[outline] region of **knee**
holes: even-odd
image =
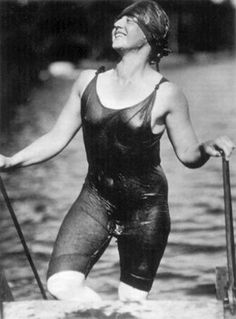
[[[133,287],[122,282],[121,281],[119,287],[118,292],[119,298],[121,301],[132,302],[138,302],[146,300],[148,296],[148,292]]]
[[[74,298],[74,296],[78,294],[78,291],[82,289],[84,285],[85,278],[84,274],[76,271],[62,271],[52,275],[52,276],[48,278],[47,283],[47,288],[50,294],[54,296],[56,299],[65,300],[70,300]]]

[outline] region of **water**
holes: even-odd
[[[169,182],[169,194],[172,229],[168,245],[149,298],[189,299],[195,296],[202,298],[214,298],[215,266],[226,266],[221,159],[212,159],[203,168],[196,170],[187,169],[178,162],[166,135],[162,139],[162,163]],[[44,283],[49,259],[54,241],[60,224],[71,204],[79,193],[87,168],[81,134],[79,133],[63,153],[50,161],[37,166],[22,169],[3,175],[6,186],[41,278]],[[235,115],[236,89],[236,59],[232,57],[219,57],[209,56],[190,63],[185,63],[178,67],[163,65],[163,73],[170,79],[182,87],[189,100],[193,124],[200,139],[208,139],[225,133],[234,138],[236,134]],[[73,81],[51,78],[42,85],[34,89],[27,104],[19,107],[11,138],[2,141],[1,151],[5,154],[11,154],[25,146],[50,128],[67,98]],[[1,264],[4,268],[16,300],[37,299],[41,297],[11,220],[2,200],[0,201],[1,217],[0,248]],[[90,274],[88,284],[107,299],[116,299],[119,276],[119,261],[115,242],[113,242]],[[236,165],[234,165],[235,154],[231,162],[232,198],[236,201]]]

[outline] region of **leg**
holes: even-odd
[[[73,300],[78,301],[78,300],[82,303],[90,301],[92,304],[99,303],[101,299],[98,294],[88,287],[85,286],[85,275],[81,272],[68,270],[66,271],[61,271],[53,275],[48,279],[47,284],[48,291],[56,298],[62,300],[67,300],[71,301]]]
[[[151,288],[159,265],[166,246],[170,227],[170,223],[167,205],[163,205],[163,201],[161,206],[155,205],[154,207],[137,211],[132,214],[132,220],[126,224],[124,231],[118,239],[118,245],[120,257],[121,274],[119,292],[119,298],[123,301],[140,301],[146,299]]]
[[[142,301],[146,300],[148,296],[148,292],[133,287],[123,282],[120,282],[118,290],[118,295],[120,300],[125,302],[126,301],[132,302],[132,301],[136,302],[137,301]]]
[[[82,190],[80,195],[73,205],[63,222],[56,240],[52,256],[50,261],[48,273],[48,281],[47,283],[49,292],[57,299],[88,301],[94,302],[98,301],[98,296],[92,290],[85,286],[85,279],[91,269],[100,257],[110,242],[111,236],[109,230],[109,221],[107,215],[107,202],[105,203],[89,188],[85,185]]]

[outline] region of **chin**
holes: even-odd
[[[112,48],[120,54],[121,52],[125,50],[124,46],[122,46],[122,45],[117,43],[113,43],[112,46]]]
[[[118,45],[112,45],[112,48],[115,50],[122,50],[122,47]]]

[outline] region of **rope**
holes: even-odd
[[[34,264],[27,245],[25,239],[18,221],[15,213],[13,209],[8,196],[2,179],[0,175],[0,189],[7,206],[17,232],[25,252],[25,254],[28,260],[36,280],[43,298],[44,299],[46,300],[47,298],[46,294],[39,276],[36,268]]]

